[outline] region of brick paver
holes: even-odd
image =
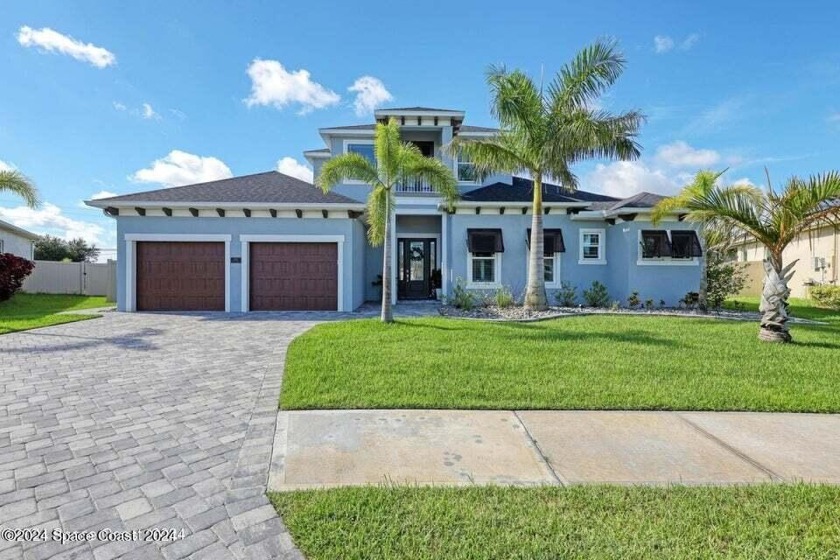
[[[285,351],[291,339],[319,321],[344,317],[337,314],[255,314],[251,315],[197,314],[124,314],[109,312],[101,319],[0,336],[0,526],[78,531],[109,529],[115,531],[163,528],[184,529],[185,539],[157,544],[106,542],[61,544],[53,542],[16,543],[0,540],[0,558],[203,558],[301,557],[269,503],[265,493]]]

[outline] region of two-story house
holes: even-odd
[[[338,185],[327,195],[309,183],[273,171],[199,184],[149,191],[86,202],[117,219],[118,257],[118,306],[120,310],[223,310],[227,311],[286,310],[350,310],[381,296],[382,248],[368,245],[364,214],[369,185],[353,182]],[[457,176],[461,198],[451,212],[422,180],[399,186],[393,220],[393,301],[433,299],[437,290],[446,296],[460,280],[468,289],[489,292],[504,286],[519,296],[525,289],[531,218],[532,181],[524,178],[498,175],[479,181],[469,161],[449,158],[441,148],[457,136],[478,138],[495,134],[496,129],[465,125],[463,111],[416,107],[376,110],[375,121],[397,118],[404,141],[415,143],[425,156],[441,158]],[[702,249],[694,228],[675,214],[654,227],[649,214],[661,196],[645,192],[623,199],[548,184],[544,185],[545,277],[549,297],[563,284],[574,285],[579,293],[597,280],[606,285],[612,298],[623,302],[635,290],[643,298],[674,305],[688,292],[698,290]],[[375,122],[320,129],[326,147],[303,152],[317,174],[326,159],[354,151],[374,160],[373,141]]]

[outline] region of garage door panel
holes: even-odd
[[[138,242],[136,255],[137,269],[136,289],[138,310],[195,311],[216,310],[223,311],[225,307],[225,276],[224,243],[208,242]]]
[[[337,254],[337,243],[252,243],[250,247],[250,310],[336,310],[338,306],[337,297],[338,277]]]

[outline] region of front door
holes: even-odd
[[[428,299],[434,297],[434,287],[432,281],[432,272],[436,269],[437,257],[437,243],[435,239],[416,239],[400,238],[398,242],[398,299]]]

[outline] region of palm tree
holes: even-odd
[[[17,170],[0,170],[0,192],[7,191],[16,194],[21,197],[30,208],[36,208],[39,204],[39,198],[37,189],[29,179]]]
[[[621,75],[626,62],[613,41],[596,43],[580,51],[571,62],[564,66],[545,90],[520,70],[508,71],[503,67],[491,67],[486,75],[492,96],[491,111],[502,127],[497,136],[481,139],[466,139],[457,136],[447,148],[453,156],[464,153],[473,162],[477,174],[482,177],[495,172],[529,174],[533,180],[532,219],[527,287],[524,304],[527,309],[547,309],[543,263],[543,180],[552,178],[571,190],[577,187],[577,178],[570,168],[573,163],[595,157],[629,159],[639,158],[640,148],[635,139],[644,117],[636,110],[615,115],[598,108],[598,99]]]
[[[326,162],[319,173],[317,184],[326,193],[337,184],[349,179],[362,181],[372,186],[367,202],[366,220],[368,225],[368,239],[372,246],[383,246],[382,303],[381,318],[382,322],[393,322],[391,304],[391,218],[395,201],[395,190],[398,185],[420,179],[426,181],[432,189],[443,196],[447,204],[451,207],[458,195],[457,184],[450,168],[437,159],[424,157],[415,145],[400,140],[400,127],[392,117],[387,124],[377,123],[374,142],[375,163],[357,153],[349,153],[335,157]]]
[[[684,212],[688,220],[698,223],[704,228],[733,240],[747,236],[762,244],[766,249],[768,257],[764,262],[765,276],[759,309],[762,314],[759,339],[772,342],[788,342],[792,340],[787,324],[787,300],[790,293],[787,284],[793,274],[792,269],[796,261],[785,266],[783,262],[783,250],[800,235],[824,223],[836,222],[840,217],[840,173],[834,172],[811,176],[806,180],[795,177],[788,180],[781,192],[774,190],[768,179],[768,188],[763,190],[750,185],[738,185],[722,186],[717,183],[722,174],[709,171],[700,171],[694,181],[674,197],[663,200],[654,210],[653,219],[658,220],[668,213]]]

